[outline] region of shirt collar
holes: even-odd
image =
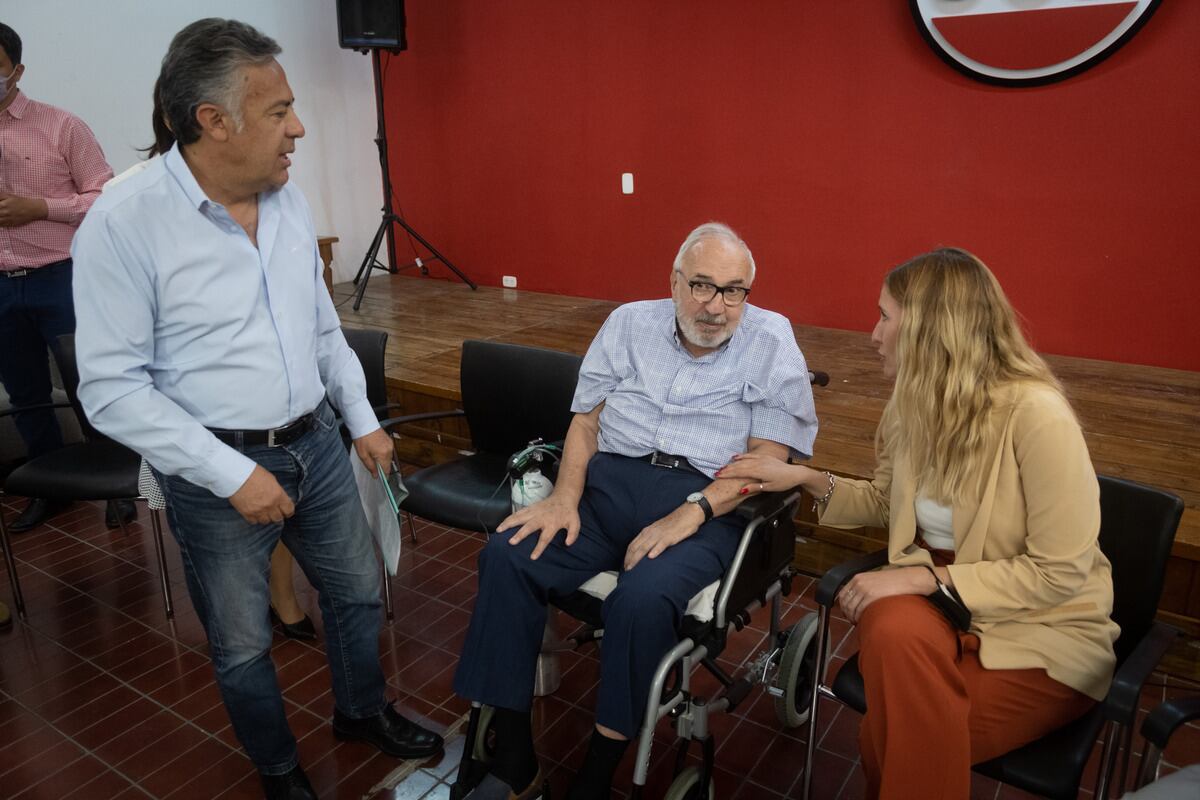
[[[12,101],[5,110],[8,114],[17,119],[22,119],[29,104],[29,99],[22,91],[18,89],[16,94]]]
[[[163,156],[165,167],[179,185],[191,204],[199,210],[203,210],[204,205],[212,202],[198,183],[183,157],[178,142]]]

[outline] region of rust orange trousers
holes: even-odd
[[[878,600],[864,611],[858,626],[860,668],[864,682],[868,709],[860,730],[860,748],[870,799],[964,800],[970,796],[970,766],[1005,753],[1075,719],[1093,705],[1095,700],[1054,680],[1041,669],[987,670],[978,661],[979,639],[971,634],[959,634],[924,597],[898,596]]]

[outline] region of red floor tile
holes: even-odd
[[[176,546],[168,539],[169,570],[177,604],[177,618],[168,621],[163,612],[146,515],[127,535],[103,528],[101,504],[79,504],[42,530],[13,540],[31,615],[0,637],[0,795],[25,797],[260,798],[260,782],[237,743],[215,686],[203,631],[188,601]],[[421,522],[418,546],[405,541],[401,572],[392,582],[396,616],[380,633],[381,663],[401,713],[440,729],[460,725],[470,705],[453,694],[452,681],[476,590],[475,562],[482,538]],[[333,701],[323,642],[303,643],[276,637],[272,652],[303,763],[325,798],[360,798],[401,764],[360,743],[339,743],[330,730]],[[771,697],[756,689],[733,714],[713,714],[708,725],[717,745],[715,782],[718,796],[768,800],[799,795],[806,729],[780,730]],[[596,647],[560,654],[562,685],[554,695],[534,701],[534,732],[552,785],[563,792],[591,734],[599,666]],[[822,704],[815,783],[817,798],[862,798],[866,788],[856,763],[857,715],[828,702]],[[767,645],[768,613],[759,609],[746,630],[732,636],[719,661],[732,671]],[[647,798],[666,789],[675,773],[674,730],[666,719],[656,728]],[[418,768],[412,785],[444,794],[458,763],[449,753]],[[784,628],[802,618],[812,607],[813,580],[798,577],[793,596],[782,603]],[[1168,765],[1200,758],[1200,726],[1182,731],[1167,754]],[[835,669],[856,646],[851,625],[836,616],[831,639]],[[1163,699],[1200,690],[1155,676],[1157,682],[1142,694],[1145,710]],[[972,798],[1020,797],[978,777],[972,787]],[[693,677],[692,692],[709,697],[718,691],[717,681],[700,671]],[[616,797],[626,797],[632,775],[632,747],[619,772]],[[299,600],[315,615],[316,593],[301,583]],[[559,619],[564,634],[576,627],[570,619]],[[403,797],[399,789],[379,796]]]

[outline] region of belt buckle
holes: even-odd
[[[650,463],[654,466],[658,466],[673,470],[679,466],[679,462],[678,458],[668,456],[656,450],[653,451]],[[660,461],[660,457],[664,459]]]
[[[268,447],[273,447],[277,446],[276,441],[276,434],[279,429],[272,429],[267,431],[267,443],[266,443]]]
[[[17,278],[26,276],[33,271],[29,269],[17,269],[15,270],[10,270],[4,271],[4,275],[8,278]]]

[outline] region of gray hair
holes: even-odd
[[[243,22],[216,18],[205,18],[189,24],[174,37],[162,62],[157,87],[165,122],[181,145],[192,144],[200,138],[201,130],[195,114],[201,103],[212,103],[221,106],[229,112],[238,130],[243,126],[242,105],[246,84],[241,72],[244,67],[267,65],[282,51],[276,41]]]
[[[675,270],[682,270],[683,264],[690,251],[699,245],[706,239],[719,239],[742,250],[749,264],[749,282],[753,282],[756,270],[756,266],[752,253],[746,244],[735,231],[726,224],[714,221],[700,225],[690,232],[681,245],[672,265],[672,277]]]

